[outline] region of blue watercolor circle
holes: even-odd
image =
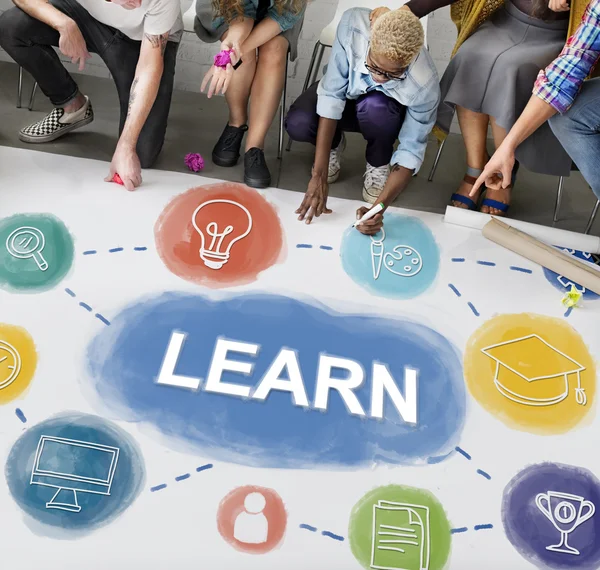
[[[171,293],[138,303],[122,312],[93,342],[88,351],[91,379],[103,403],[125,420],[147,422],[167,436],[192,445],[207,457],[248,465],[273,468],[371,467],[373,463],[412,464],[447,453],[457,444],[464,424],[466,399],[460,354],[446,338],[428,327],[403,320],[337,313],[322,306],[281,296],[245,294],[217,301],[202,296]],[[339,393],[332,389],[326,411],[314,407],[320,355],[333,355],[358,362],[364,372],[364,382],[353,391],[365,413],[361,416],[350,413]],[[404,396],[406,368],[418,371],[418,425],[405,422],[386,394],[382,419],[371,416],[374,363],[386,364],[399,390]],[[251,388],[248,398],[204,391],[218,338],[259,345],[256,355],[228,352],[228,359],[252,364],[251,374],[224,372],[222,381]],[[273,391],[263,400],[252,399],[252,393],[283,347],[296,353],[309,407],[295,405],[290,391]],[[199,379],[198,390],[156,383],[174,331],[186,334],[174,371],[176,375]],[[345,379],[347,370],[335,370],[335,378]]]
[[[557,289],[565,293],[571,289],[571,282],[580,292],[585,288],[580,285],[572,282],[567,278],[544,267],[544,275],[549,282]],[[571,255],[576,258],[591,264],[600,265],[600,256],[593,254],[565,248],[557,248],[562,250],[563,252]],[[583,293],[583,298],[587,300],[597,300],[600,296],[594,292],[586,289]]]
[[[111,522],[131,505],[140,493],[145,481],[145,474],[142,456],[135,441],[120,428],[96,416],[77,414],[63,414],[29,428],[14,444],[6,462],[5,473],[10,493],[21,509],[36,521],[55,528],[39,531],[56,537],[56,527],[67,531],[67,538],[76,538]],[[77,505],[81,510],[76,513]]]
[[[590,570],[599,568],[600,562],[600,481],[588,470],[572,466],[552,463],[544,463],[531,466],[519,473],[507,486],[504,492],[502,515],[505,531],[509,540],[521,555],[531,563],[541,568],[566,569],[574,568]],[[549,518],[553,513],[559,527],[563,518],[563,530],[568,531],[575,526],[567,535],[566,546],[558,546],[559,551],[547,549],[561,544],[561,532]],[[593,512],[589,519],[584,517]]]
[[[347,274],[359,285],[375,295],[395,299],[411,299],[423,293],[434,283],[438,273],[440,264],[440,252],[432,232],[419,218],[396,214],[385,214],[384,236],[381,232],[372,238],[362,234],[354,228],[349,228],[344,235],[341,250],[342,265]]]

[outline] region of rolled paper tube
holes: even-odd
[[[516,228],[538,239],[547,244],[589,253],[600,254],[600,238],[598,237],[525,222],[512,219],[502,219],[506,224]],[[491,215],[456,207],[448,206],[444,217],[444,222],[480,230],[492,219]]]
[[[483,227],[482,233],[488,239],[524,257],[565,277],[571,281],[580,285],[600,295],[600,271],[593,266],[540,241],[533,237],[495,218],[494,218]]]
[[[231,55],[235,50],[223,50],[215,56],[214,60],[214,64],[216,67],[225,68],[231,63]]]

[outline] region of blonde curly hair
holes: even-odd
[[[231,23],[232,21],[243,17],[244,13],[243,7],[244,5],[244,0],[212,0],[213,10],[216,15],[224,18],[227,23]],[[274,0],[274,6],[280,15],[285,11],[289,11],[294,14],[298,14],[302,11],[308,0]]]
[[[421,50],[424,44],[424,31],[418,18],[410,10],[398,9],[386,13],[379,17],[373,25],[371,35],[371,49],[373,54],[381,56],[404,67],[408,66]]]

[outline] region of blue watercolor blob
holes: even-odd
[[[414,298],[427,290],[434,282],[439,271],[440,255],[434,236],[427,226],[418,218],[386,213],[384,230],[372,238],[364,235],[353,228],[347,230],[342,241],[341,257],[344,270],[355,282],[373,294],[389,298],[404,299]]]
[[[5,473],[10,493],[21,509],[36,521],[51,526],[40,532],[56,537],[56,526],[66,532],[63,538],[77,538],[109,523],[126,510],[138,496],[145,482],[143,459],[135,441],[121,429],[99,417],[79,414],[63,414],[29,428],[15,443],[6,462]],[[54,503],[53,507],[48,508],[47,503]],[[75,513],[77,505],[82,509]]]
[[[584,288],[584,287],[576,283],[571,282],[569,279],[554,272],[544,267],[544,275],[549,282],[556,288],[565,293],[571,289],[571,283],[581,292]],[[564,252],[573,256],[576,258],[595,265],[600,265],[600,257],[597,255],[570,249],[557,247]],[[597,300],[600,296],[592,291],[586,289],[583,293],[583,298],[587,300]]]
[[[544,463],[529,467],[518,474],[507,486],[504,492],[502,515],[505,531],[509,540],[523,557],[540,568],[567,569],[575,568],[593,570],[600,566],[600,481],[588,470],[562,464]],[[566,541],[560,531],[565,531]]]
[[[440,334],[422,325],[397,320],[344,315],[289,298],[273,295],[245,295],[219,301],[173,293],[134,305],[119,315],[88,349],[91,374],[100,397],[127,420],[149,422],[164,433],[192,444],[205,455],[247,465],[281,468],[371,465],[373,461],[395,464],[410,463],[447,452],[454,446],[463,426],[465,414],[465,392],[460,358],[455,348]],[[173,330],[187,334],[175,371],[177,375],[206,378],[217,337],[261,345],[257,357],[230,352],[229,359],[255,363],[250,377],[225,371],[221,381],[256,386],[283,346],[296,351],[309,403],[314,401],[319,353],[358,360],[365,371],[365,382],[355,392],[365,412],[370,410],[372,361],[384,362],[404,395],[404,366],[418,370],[418,426],[405,423],[389,398],[385,398],[384,419],[351,416],[338,392],[330,391],[328,411],[295,407],[290,393],[272,391],[264,402],[236,397],[155,384]]]

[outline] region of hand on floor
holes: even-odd
[[[142,184],[141,167],[139,159],[134,149],[124,146],[117,146],[110,167],[109,174],[105,179],[106,182],[113,182],[114,175],[118,174],[127,190],[133,191]]]
[[[327,179],[321,176],[313,175],[310,181],[304,198],[300,206],[295,213],[300,215],[297,220],[304,221],[309,225],[312,221],[313,217],[318,217],[323,213],[328,214],[333,211],[327,207],[328,189]]]

